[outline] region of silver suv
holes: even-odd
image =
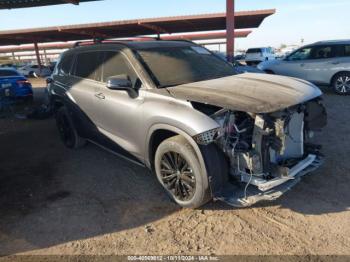
[[[64,144],[70,148],[79,148],[89,141],[154,171],[160,183],[175,202],[184,207],[197,208],[212,199],[224,201],[234,206],[249,206],[259,201],[276,199],[298,182],[302,176],[319,167],[322,161],[320,147],[311,142],[314,132],[320,130],[326,123],[326,113],[321,101],[321,91],[314,85],[304,81],[278,76],[259,74],[249,74],[235,75],[233,67],[206,49],[193,43],[184,41],[150,41],[146,42],[102,42],[73,48],[63,54],[48,85],[51,104],[55,110],[58,129]]]
[[[325,41],[305,46],[295,51],[282,60],[269,61],[259,64],[258,68],[268,73],[276,74],[300,78],[321,85],[331,85],[335,92],[342,95],[350,94],[350,40],[344,41]]]

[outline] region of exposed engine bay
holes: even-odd
[[[327,118],[326,111],[320,98],[278,112],[262,114],[254,114],[222,109],[211,115],[211,116],[220,126],[216,133],[212,132],[207,134],[206,140],[201,142],[209,142],[210,137],[224,153],[229,163],[229,176],[233,179],[246,185],[243,194],[247,201],[243,205],[250,205],[260,200],[256,197],[248,202],[247,198],[247,186],[255,187],[257,195],[263,196],[263,199],[271,200],[281,196],[272,190],[291,180],[295,180],[300,176],[310,172],[315,169],[321,164],[322,156],[320,152],[321,146],[311,143],[315,133],[327,124]],[[275,195],[269,199],[271,192]],[[240,202],[245,201],[241,198]]]

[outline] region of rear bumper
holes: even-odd
[[[261,201],[270,201],[275,200],[280,197],[286,192],[288,191],[299,182],[301,181],[301,177],[319,168],[323,164],[324,160],[322,156],[309,155],[306,159],[296,166],[294,173],[290,173],[292,174],[282,182],[278,184],[266,184],[262,187],[265,191],[259,190],[258,187],[251,185],[247,187],[246,192],[245,190],[246,184],[240,184],[232,182],[225,186],[222,191],[220,197],[216,197],[215,200],[223,201],[232,206],[237,207],[247,207]]]
[[[15,90],[15,92],[14,97],[17,98],[23,98],[33,96],[33,92],[32,88],[28,88],[30,87],[26,88],[19,88]]]

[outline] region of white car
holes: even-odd
[[[331,86],[335,92],[341,95],[350,95],[350,40],[338,40],[336,41],[325,41],[319,42],[302,47],[281,60],[270,61],[264,62],[258,65],[259,69],[271,74],[275,74],[298,78],[306,80],[315,84]]]
[[[43,77],[51,75],[52,72],[51,71],[48,67],[42,66],[40,71],[40,69],[39,66],[34,64],[35,65],[27,65],[20,68],[18,70],[19,73],[27,77],[33,77],[37,76]]]
[[[262,62],[270,60],[274,60],[276,59],[276,55],[274,51],[271,47],[264,47],[260,48],[252,48],[248,49],[246,53],[245,60],[247,65],[256,65]]]

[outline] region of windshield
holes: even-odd
[[[201,81],[230,76],[235,74],[233,67],[231,65],[214,55],[205,48],[197,46],[183,46],[179,47],[160,47],[137,50],[136,54],[147,70],[153,79],[156,85],[161,88],[179,85],[194,82]]]

